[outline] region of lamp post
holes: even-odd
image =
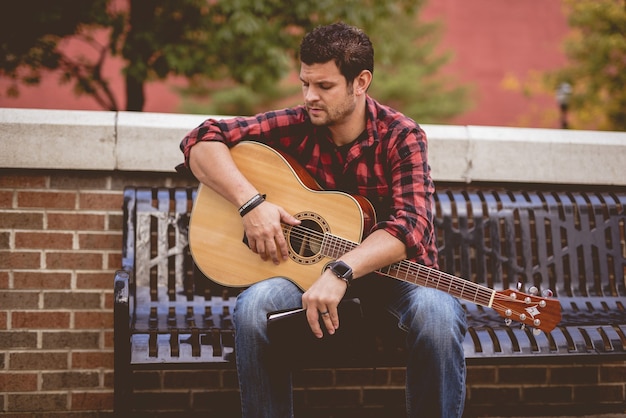
[[[569,127],[567,116],[569,102],[572,92],[572,86],[566,82],[562,82],[559,86],[556,92],[556,99],[558,104],[560,108],[561,126],[562,129],[568,129]]]

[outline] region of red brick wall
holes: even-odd
[[[112,282],[114,272],[121,265],[122,227],[122,189],[126,184],[171,185],[175,177],[162,174],[134,174],[0,169],[0,412],[41,411],[78,411],[111,410],[113,403],[113,322]]]
[[[121,265],[122,193],[124,185],[187,185],[186,181],[169,174],[14,170],[0,170],[0,415],[59,412],[64,415],[91,416],[99,411],[111,412],[113,405],[113,335],[112,290],[113,273]],[[521,416],[626,411],[626,363],[592,364],[469,366],[466,416]],[[401,411],[404,400],[404,378],[402,369],[326,370],[303,371],[296,374],[295,402],[298,409],[316,410],[317,416],[351,413],[364,417],[379,416],[380,411]],[[219,416],[237,416],[238,402],[236,374],[232,368],[218,370],[141,372],[137,377],[136,408],[146,410],[215,412]]]
[[[485,366],[470,365],[468,369],[465,417],[505,417],[556,416],[626,412],[626,363],[619,362],[606,364],[518,365]],[[374,369],[303,370],[294,374],[294,404],[297,416],[314,417],[400,417],[404,415],[404,369]],[[140,372],[135,375],[138,384],[134,406],[142,411],[181,412],[186,410],[201,411],[211,416],[236,417],[239,406],[236,376],[234,369],[177,372],[169,370]]]

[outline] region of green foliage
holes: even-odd
[[[73,62],[59,50],[58,45],[64,38],[80,33],[85,26],[101,26],[108,25],[108,17],[106,12],[107,0],[22,0],[14,2],[4,2],[1,7],[0,18],[0,76],[13,80],[7,92],[10,95],[18,95],[18,84],[38,84],[41,78],[42,71],[53,70],[61,70],[62,80],[79,79],[88,90],[91,84],[87,81],[98,62],[90,64],[81,61]],[[92,42],[87,33],[81,34],[87,42]]]
[[[422,123],[442,123],[470,108],[467,87],[462,87],[454,79],[440,75],[440,69],[449,59],[449,55],[436,53],[435,48],[439,38],[441,26],[433,23],[416,23],[422,1],[408,5],[385,2],[368,2],[371,7],[355,7],[363,1],[353,1],[348,2],[344,17],[346,22],[362,27],[371,36],[375,49],[375,73],[371,93],[374,97],[398,109]],[[187,100],[182,108],[187,112],[218,114],[253,114],[265,110],[301,102],[298,81],[292,82],[292,88],[285,91],[275,84],[275,79],[271,78],[268,83],[254,83],[253,91],[248,91],[249,96],[244,100],[241,89],[217,88],[206,90],[197,86],[188,90],[184,96]],[[291,48],[296,49],[304,32],[304,27],[292,41]],[[320,24],[333,22],[334,14],[315,20]],[[198,98],[210,96],[210,103],[204,106],[198,104]],[[291,59],[289,71],[298,72],[297,60]],[[303,4],[299,3],[293,7],[303,8]],[[281,71],[278,78],[287,72]],[[326,10],[325,6],[318,10]]]
[[[564,0],[569,10],[569,22],[573,30],[566,40],[566,53],[570,62],[567,67],[548,76],[548,81],[554,90],[563,81],[569,82],[573,87],[570,105],[575,117],[575,123],[586,128],[626,131],[626,2],[622,0]]]
[[[280,81],[293,70],[299,43],[303,35],[315,26],[342,20],[365,29],[374,39],[380,73],[390,72],[387,76],[375,77],[376,92],[402,108],[416,107],[408,112],[423,121],[451,116],[463,108],[462,91],[446,85],[434,75],[444,61],[443,57],[432,59],[428,26],[415,25],[417,12],[424,0],[303,0],[296,2],[289,0],[129,0],[113,2],[109,0],[23,0],[14,3],[1,14],[0,75],[13,78],[12,94],[17,91],[18,82],[38,83],[42,71],[61,69],[61,81],[74,83],[76,93],[92,95],[105,109],[118,110],[117,101],[101,71],[104,61],[109,55],[120,56],[125,63],[127,110],[142,110],[145,101],[143,88],[146,82],[182,75],[194,86],[203,86],[201,91],[212,91],[212,104],[223,107],[213,109],[219,112],[243,114],[274,102],[285,102],[284,96],[293,96],[293,86],[280,87]],[[97,51],[97,60],[66,57],[58,46],[60,41],[76,34]],[[94,28],[106,28],[109,38],[108,45],[98,45],[91,36]],[[223,80],[229,90],[217,94],[215,88],[207,90],[206,84],[214,86],[216,80]]]
[[[280,106],[292,106],[301,101],[301,90],[299,85],[276,85],[272,88],[265,91],[255,91],[250,87],[242,84],[231,83],[227,85],[221,84],[214,88],[208,88],[203,85],[180,90],[183,97],[205,97],[210,96],[210,102],[199,100],[185,100],[180,110],[185,113],[189,113],[217,115],[249,115]]]

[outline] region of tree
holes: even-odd
[[[422,123],[442,123],[470,108],[469,90],[450,77],[440,75],[440,68],[449,61],[450,54],[437,54],[436,48],[441,30],[440,23],[418,23],[419,13],[424,1],[416,1],[409,10],[393,5],[384,11],[386,18],[366,19],[361,25],[371,37],[375,47],[375,76],[371,91],[373,96],[393,106]],[[182,92],[186,100],[183,105],[184,112],[193,113],[218,114],[253,114],[270,108],[293,105],[301,102],[300,86],[298,80],[257,86],[255,90],[241,83],[222,84],[207,83],[204,79]],[[291,60],[291,71],[297,72],[297,62]]]
[[[563,81],[568,83],[573,87],[569,105],[578,124],[588,128],[626,131],[626,64],[626,0],[564,0],[569,10],[569,23],[573,30],[566,40],[566,51],[570,64],[565,68],[547,75],[547,81],[554,91]]]
[[[101,79],[101,71],[107,52],[106,46],[99,45],[84,27],[105,27],[112,24],[106,12],[107,0],[87,0],[83,1],[69,0],[21,0],[17,2],[3,3],[0,15],[0,76],[13,80],[6,93],[15,97],[19,92],[19,84],[33,85],[38,84],[44,71],[60,71],[62,82],[74,81],[76,92],[90,94],[105,108],[115,107],[114,99],[106,80]],[[97,58],[91,61],[81,58],[73,61],[59,49],[59,41],[75,35],[96,50]]]
[[[170,76],[183,76],[193,85],[206,85],[206,80],[230,80],[237,85],[257,93],[270,91],[291,68],[301,36],[316,25],[341,20],[370,29],[387,19],[414,15],[423,0],[325,0],[292,2],[284,0],[22,0],[11,5],[11,9],[17,7],[17,12],[5,10],[0,21],[2,33],[0,49],[8,59],[0,58],[0,76],[11,77],[15,82],[10,93],[15,95],[20,82],[37,83],[43,71],[61,70],[62,80],[73,82],[78,93],[92,95],[105,109],[118,110],[118,105],[101,70],[103,61],[110,55],[123,57],[127,104],[126,110],[142,110],[145,101],[144,86],[148,81],[163,80]],[[59,43],[70,36],[79,36],[98,49],[97,59],[91,61],[85,58],[73,61],[62,53]],[[97,45],[91,33],[95,29],[108,30],[108,45]],[[386,38],[386,42],[393,43],[394,39]],[[49,21],[55,24],[41,25]]]

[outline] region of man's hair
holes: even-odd
[[[350,85],[363,70],[368,70],[373,73],[374,61],[374,53],[372,44],[369,38],[361,29],[340,22],[329,25],[317,27],[306,35],[303,39],[300,46],[300,61],[307,65],[322,64],[334,60],[340,72]]]

